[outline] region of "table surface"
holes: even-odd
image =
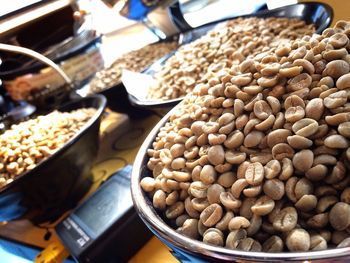
[[[92,171],[95,183],[91,189],[90,193],[96,189],[101,181],[107,178],[114,172],[128,164],[132,164],[139,147],[148,133],[156,123],[160,120],[160,116],[156,114],[152,114],[146,117],[136,120],[131,120],[127,115],[108,111],[109,113],[105,119],[101,122],[101,147],[97,162]],[[150,43],[156,41],[149,31],[141,25],[136,24],[122,31],[111,33],[104,39],[105,51],[109,58],[107,61],[108,64],[120,54]],[[44,248],[54,241],[59,241],[54,232],[52,236],[47,242],[44,238],[46,230],[32,225],[29,221],[22,220],[0,223],[0,236],[6,237],[24,243]],[[157,238],[153,237],[129,262],[134,263],[139,263],[178,262],[170,253],[165,245],[160,242]],[[349,20],[350,1],[334,0],[318,0],[329,4],[334,10],[334,15],[333,24],[340,19]],[[114,51],[115,43],[119,43],[118,48]],[[130,45],[127,43],[135,43]]]

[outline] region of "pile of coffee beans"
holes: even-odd
[[[161,70],[155,76],[155,84],[150,87],[148,97],[153,100],[165,100],[179,98],[193,91],[193,88],[198,84],[207,83],[210,75],[214,73],[225,72],[227,73],[227,69],[242,62],[247,56],[256,54],[286,41],[307,35],[311,35],[314,31],[314,26],[305,24],[304,22],[297,19],[279,18],[269,18],[265,19],[252,17],[250,18],[238,18],[222,24],[210,31],[205,35],[197,40],[181,47],[177,51],[172,57],[168,59]]]
[[[96,73],[95,77],[91,81],[89,85],[90,90],[89,93],[92,94],[97,93],[106,89],[112,87],[121,83],[121,77],[123,69],[127,69],[136,72],[140,72],[148,67],[157,60],[176,49],[178,45],[176,41],[172,41],[170,42],[164,42],[152,44],[136,50],[127,53],[123,55],[114,62],[111,66]]]
[[[143,178],[140,183],[144,191],[148,192],[154,206],[178,232],[209,244],[248,251],[272,252],[322,250],[329,248],[350,246],[350,49],[350,22],[338,21],[334,27],[326,29],[321,35],[316,34],[280,44],[254,55],[250,55],[238,65],[231,65],[217,74],[206,75],[208,79],[197,85],[194,89],[173,112],[168,121],[159,131],[148,153],[149,157],[148,166],[153,176]]]
[[[91,117],[96,113],[96,109],[92,108],[82,108],[69,112],[64,112],[54,111],[46,115],[42,115],[32,119],[13,125],[0,136],[0,187],[12,182],[16,177],[35,168],[40,162],[46,159],[58,150],[75,135],[76,135]]]

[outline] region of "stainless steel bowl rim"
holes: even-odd
[[[152,142],[158,133],[160,128],[167,122],[169,118],[177,109],[176,106],[166,115],[158,123],[149,134],[140,148],[134,162],[131,181],[131,190],[134,206],[137,212],[146,225],[163,239],[173,245],[185,251],[189,251],[202,254],[216,259],[229,260],[235,259],[263,261],[306,261],[311,260],[334,259],[350,256],[350,248],[339,248],[316,251],[300,252],[271,253],[263,252],[249,252],[229,249],[222,247],[218,247],[206,244],[202,242],[187,237],[178,233],[164,222],[163,220],[149,202],[139,183],[142,177],[142,172],[144,168],[149,169],[146,167],[142,167],[145,159],[148,159],[147,153],[147,149],[151,148]]]

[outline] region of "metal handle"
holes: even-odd
[[[72,84],[72,81],[62,69],[55,63],[53,61],[37,52],[27,48],[12,45],[0,43],[0,51],[6,51],[10,52],[23,54],[36,59],[49,66],[53,68],[64,80],[67,84]]]

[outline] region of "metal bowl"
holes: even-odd
[[[99,142],[99,132],[100,122],[106,103],[105,97],[101,95],[95,95],[67,103],[67,104],[57,109],[61,111],[69,111],[78,109],[84,107],[94,107],[97,111],[93,116],[76,135],[72,138],[62,147],[52,155],[37,165],[33,170],[26,172],[19,176],[13,181],[0,189],[0,221],[8,221],[23,217],[27,218],[35,222],[41,222],[55,219],[68,209],[72,208],[77,202],[84,195],[91,185],[90,172],[93,162],[97,154]]]
[[[141,147],[136,157],[133,167],[131,182],[131,187],[132,197],[136,211],[147,226],[156,236],[170,248],[171,252],[176,258],[182,262],[221,262],[225,261],[250,262],[290,262],[294,261],[303,262],[350,262],[350,248],[341,248],[324,250],[320,251],[304,252],[266,253],[264,252],[250,252],[235,250],[209,245],[204,243],[187,237],[178,233],[169,226],[165,222],[153,207],[151,200],[140,187],[140,180],[147,176],[152,176],[150,171],[147,167],[148,156],[147,149],[152,147],[152,144],[161,127],[167,122],[169,118],[178,108],[175,107],[156,125],[147,137]]]
[[[180,45],[187,44],[199,38],[204,35],[210,30],[220,23],[241,17],[242,18],[254,17],[263,18],[274,17],[297,18],[306,22],[306,24],[315,24],[316,33],[321,34],[331,23],[333,19],[333,10],[328,4],[317,2],[306,2],[304,3],[299,3],[278,8],[271,10],[260,10],[254,13],[245,15],[231,17],[209,23],[196,28],[191,29],[181,33],[179,36],[179,41]],[[167,100],[140,100],[128,93],[128,97],[132,105],[137,107],[146,109],[165,108],[171,108],[178,104],[184,97]],[[148,74],[153,76],[165,63],[168,58],[175,52],[172,52],[157,61],[144,71],[142,73]],[[140,84],[138,88],[147,88],[140,80]]]

